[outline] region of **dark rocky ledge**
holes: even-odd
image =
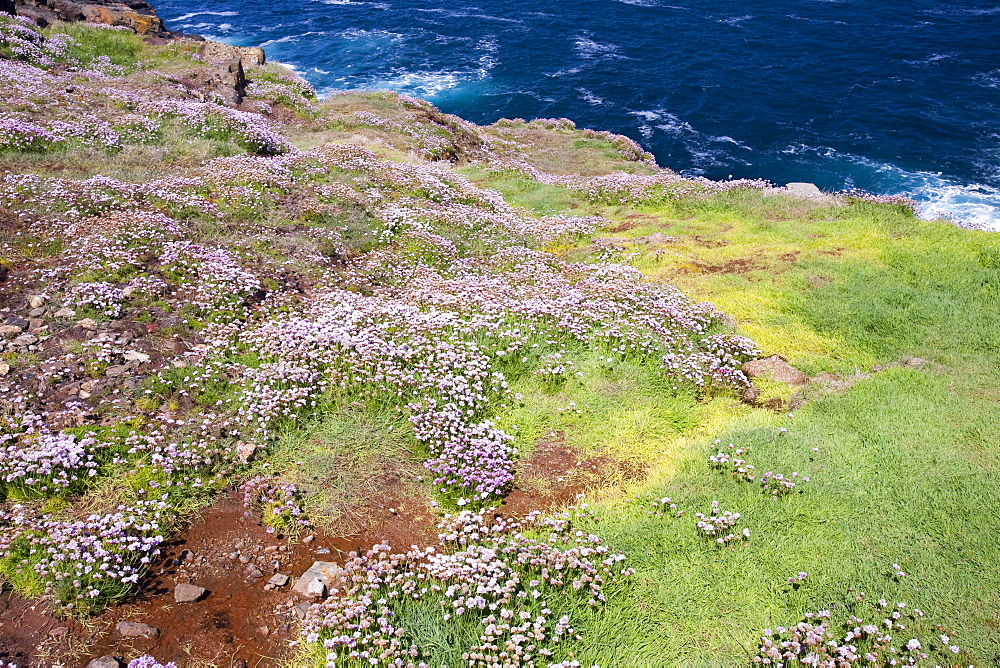
[[[72,22],[81,21],[129,27],[142,35],[166,35],[168,31],[150,4],[144,0],[87,0],[83,1],[67,0],[0,0],[0,11],[26,16],[34,20],[40,25],[44,26],[57,21]]]

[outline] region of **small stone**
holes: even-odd
[[[30,308],[34,309],[39,308],[43,306],[45,302],[45,297],[38,295],[33,295],[28,297],[28,304]]]
[[[263,577],[264,573],[260,569],[255,566],[250,565],[246,570],[246,577],[251,579],[255,579]]]
[[[307,585],[306,590],[307,595],[318,598],[322,598],[326,596],[327,590],[327,586],[322,580],[317,577],[312,579]]]
[[[269,591],[274,589],[276,587],[272,584],[269,583],[265,584],[263,588],[265,591]]]
[[[150,359],[150,355],[137,351],[129,350],[124,353],[124,359],[127,361],[142,363],[148,362]]]
[[[341,567],[337,564],[332,562],[321,562],[317,561],[299,578],[293,587],[292,591],[304,597],[312,598],[314,595],[309,592],[309,588],[313,580],[318,580],[328,588],[340,588],[343,584],[343,576]]]
[[[51,629],[48,633],[49,637],[54,638],[61,638],[69,633],[69,627],[56,627]]]
[[[175,359],[170,362],[176,368],[185,368],[189,365],[183,360]]]
[[[130,370],[129,365],[115,365],[107,368],[105,373],[109,377],[120,377],[126,375]]]
[[[35,308],[30,310],[28,314],[29,315],[29,319],[34,318],[39,318],[43,316],[45,312],[44,308],[38,307],[40,308]]]
[[[21,331],[26,330],[29,324],[27,320],[16,316],[11,315],[4,319],[3,325],[16,327]]]
[[[252,558],[247,555],[243,555],[238,557],[240,562],[246,564],[250,563],[250,562]]]
[[[32,334],[21,334],[12,341],[12,344],[16,346],[29,346],[34,344],[38,342],[38,337]]]
[[[300,619],[304,619],[308,611],[312,604],[308,602],[302,602],[293,608],[294,614]]]
[[[282,587],[288,584],[290,578],[288,575],[277,573],[269,579],[268,583],[276,587]]]
[[[270,631],[269,627],[265,625],[258,628],[258,632],[262,635],[265,636],[269,635]]]
[[[115,628],[122,637],[133,638],[140,637],[149,638],[156,638],[159,634],[159,630],[147,624],[135,622],[122,621],[118,623]]]
[[[207,591],[205,588],[192,584],[186,583],[176,585],[174,592],[174,598],[177,603],[188,603],[197,601],[203,597]]]
[[[91,318],[85,318],[78,321],[77,324],[81,327],[86,330],[94,330],[98,327],[96,321]]]
[[[4,376],[9,372],[11,368],[9,364],[5,362],[0,361],[0,376]]]
[[[41,318],[37,317],[30,317],[29,320],[29,331],[34,332],[39,330],[44,326],[44,322]]]
[[[7,338],[20,334],[23,330],[22,328],[16,325],[4,324],[6,325],[0,325],[0,337]]]
[[[86,666],[86,668],[120,668],[121,663],[117,657],[107,655],[91,660]]]
[[[73,318],[76,314],[75,310],[65,307],[58,310],[54,313],[54,317],[59,318]]]
[[[277,551],[277,546],[268,546],[263,549],[264,554],[269,554]]]
[[[315,539],[315,535],[309,535],[305,537],[304,537],[302,541],[304,544],[308,544],[312,543]]]

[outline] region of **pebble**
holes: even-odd
[[[9,364],[5,362],[0,361],[0,376],[4,376],[9,372],[11,368]]]
[[[90,318],[86,318],[79,320],[77,324],[81,327],[86,330],[94,330],[98,327],[96,321]]]
[[[16,325],[6,324],[0,326],[0,337],[6,338],[14,335],[19,334],[23,331],[22,328]]]
[[[63,307],[54,313],[54,317],[59,318],[71,318],[75,317],[76,313],[73,309]]]
[[[159,630],[147,624],[135,622],[121,621],[115,627],[119,634],[125,637],[130,638],[142,637],[147,638],[156,638],[159,634]]]
[[[288,575],[277,573],[271,577],[268,582],[272,585],[276,587],[282,587],[288,584],[290,579]]]
[[[197,601],[203,597],[207,591],[205,588],[192,584],[186,583],[176,585],[174,592],[174,598],[177,603],[188,603]]]
[[[12,341],[12,344],[16,346],[27,346],[32,345],[38,342],[38,337],[32,334],[21,334]]]
[[[42,307],[45,302],[45,298],[40,295],[33,295],[28,297],[28,303],[29,307],[33,309]]]
[[[277,546],[267,546],[263,550],[265,554],[269,554],[274,552],[278,550]]]
[[[120,668],[121,663],[117,657],[106,655],[92,660],[86,664],[86,668]]]

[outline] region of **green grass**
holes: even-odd
[[[1000,558],[1000,449],[996,444],[1000,415],[997,399],[997,237],[919,221],[889,207],[830,208],[736,193],[713,200],[675,203],[644,211],[646,225],[620,235],[646,251],[635,262],[650,275],[674,280],[697,298],[713,301],[737,316],[742,330],[811,373],[826,370],[848,373],[916,355],[929,361],[919,369],[893,367],[860,380],[845,392],[811,392],[812,399],[793,416],[723,405],[712,434],[700,439],[662,437],[675,462],[635,490],[644,499],[616,498],[599,502],[593,529],[628,555],[638,574],[610,595],[607,610],[590,620],[577,655],[583,665],[745,665],[763,629],[797,623],[805,613],[836,606],[835,616],[845,614],[854,589],[922,609],[927,618],[908,629],[923,639],[936,639],[938,623],[967,651],[960,656],[932,651],[938,662],[990,665],[1000,660],[1000,573],[993,566]],[[774,501],[755,484],[738,481],[709,467],[707,460],[713,438],[752,448],[746,458],[758,471],[799,472],[812,478],[798,493]],[[729,550],[709,544],[696,534],[694,512],[708,512],[712,500],[741,513],[752,534],[748,544]],[[670,496],[685,513],[683,518],[649,517],[647,496]],[[643,244],[655,232],[675,236],[658,255]],[[739,259],[753,259],[750,269],[708,271]],[[605,431],[613,418],[597,413],[589,432]],[[803,570],[808,581],[793,590],[786,578]],[[911,575],[901,581],[891,577],[891,563],[898,563]],[[637,375],[638,395],[651,388]],[[633,393],[621,405],[636,406]]]
[[[80,23],[57,23],[52,26],[51,31],[66,34],[78,42],[67,50],[68,56],[87,63],[105,55],[114,65],[126,68],[128,72],[136,68],[143,49],[142,37],[130,32],[91,27]]]

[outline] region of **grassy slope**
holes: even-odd
[[[856,591],[918,607],[928,616],[912,630],[934,639],[938,623],[965,651],[960,655],[931,653],[941,660],[990,665],[1000,659],[1000,575],[992,566],[1000,556],[1000,456],[994,440],[1000,424],[997,384],[997,298],[1000,240],[995,235],[960,230],[949,224],[918,221],[889,207],[862,205],[832,208],[753,194],[734,194],[707,201],[686,202],[617,213],[632,229],[612,235],[623,247],[623,255],[652,277],[673,281],[694,297],[712,301],[739,320],[739,330],[811,374],[827,371],[846,377],[913,356],[928,361],[918,368],[895,366],[859,380],[845,391],[815,389],[794,416],[745,407],[723,397],[687,407],[685,422],[661,409],[643,429],[655,437],[632,454],[653,463],[655,472],[648,483],[600,499],[594,530],[629,555],[638,572],[593,622],[577,654],[585,665],[739,665],[748,661],[764,628],[797,623],[805,613],[835,606],[845,612]],[[706,458],[715,439],[752,449],[746,459],[758,469],[811,475],[802,493],[774,501],[754,485],[710,469]],[[696,536],[691,515],[708,511],[712,500],[741,513],[753,539],[735,550],[719,549]],[[603,412],[568,434],[571,443],[591,444],[621,424],[621,417]],[[546,188],[491,183],[532,208],[548,208]],[[684,519],[649,516],[649,497],[669,496],[685,513]],[[786,580],[801,570],[809,574],[805,583],[793,589]],[[892,577],[893,562],[910,573],[904,580]],[[564,252],[584,259],[589,250],[577,247]],[[635,395],[615,404],[636,409]],[[851,610],[866,618],[863,605]]]

